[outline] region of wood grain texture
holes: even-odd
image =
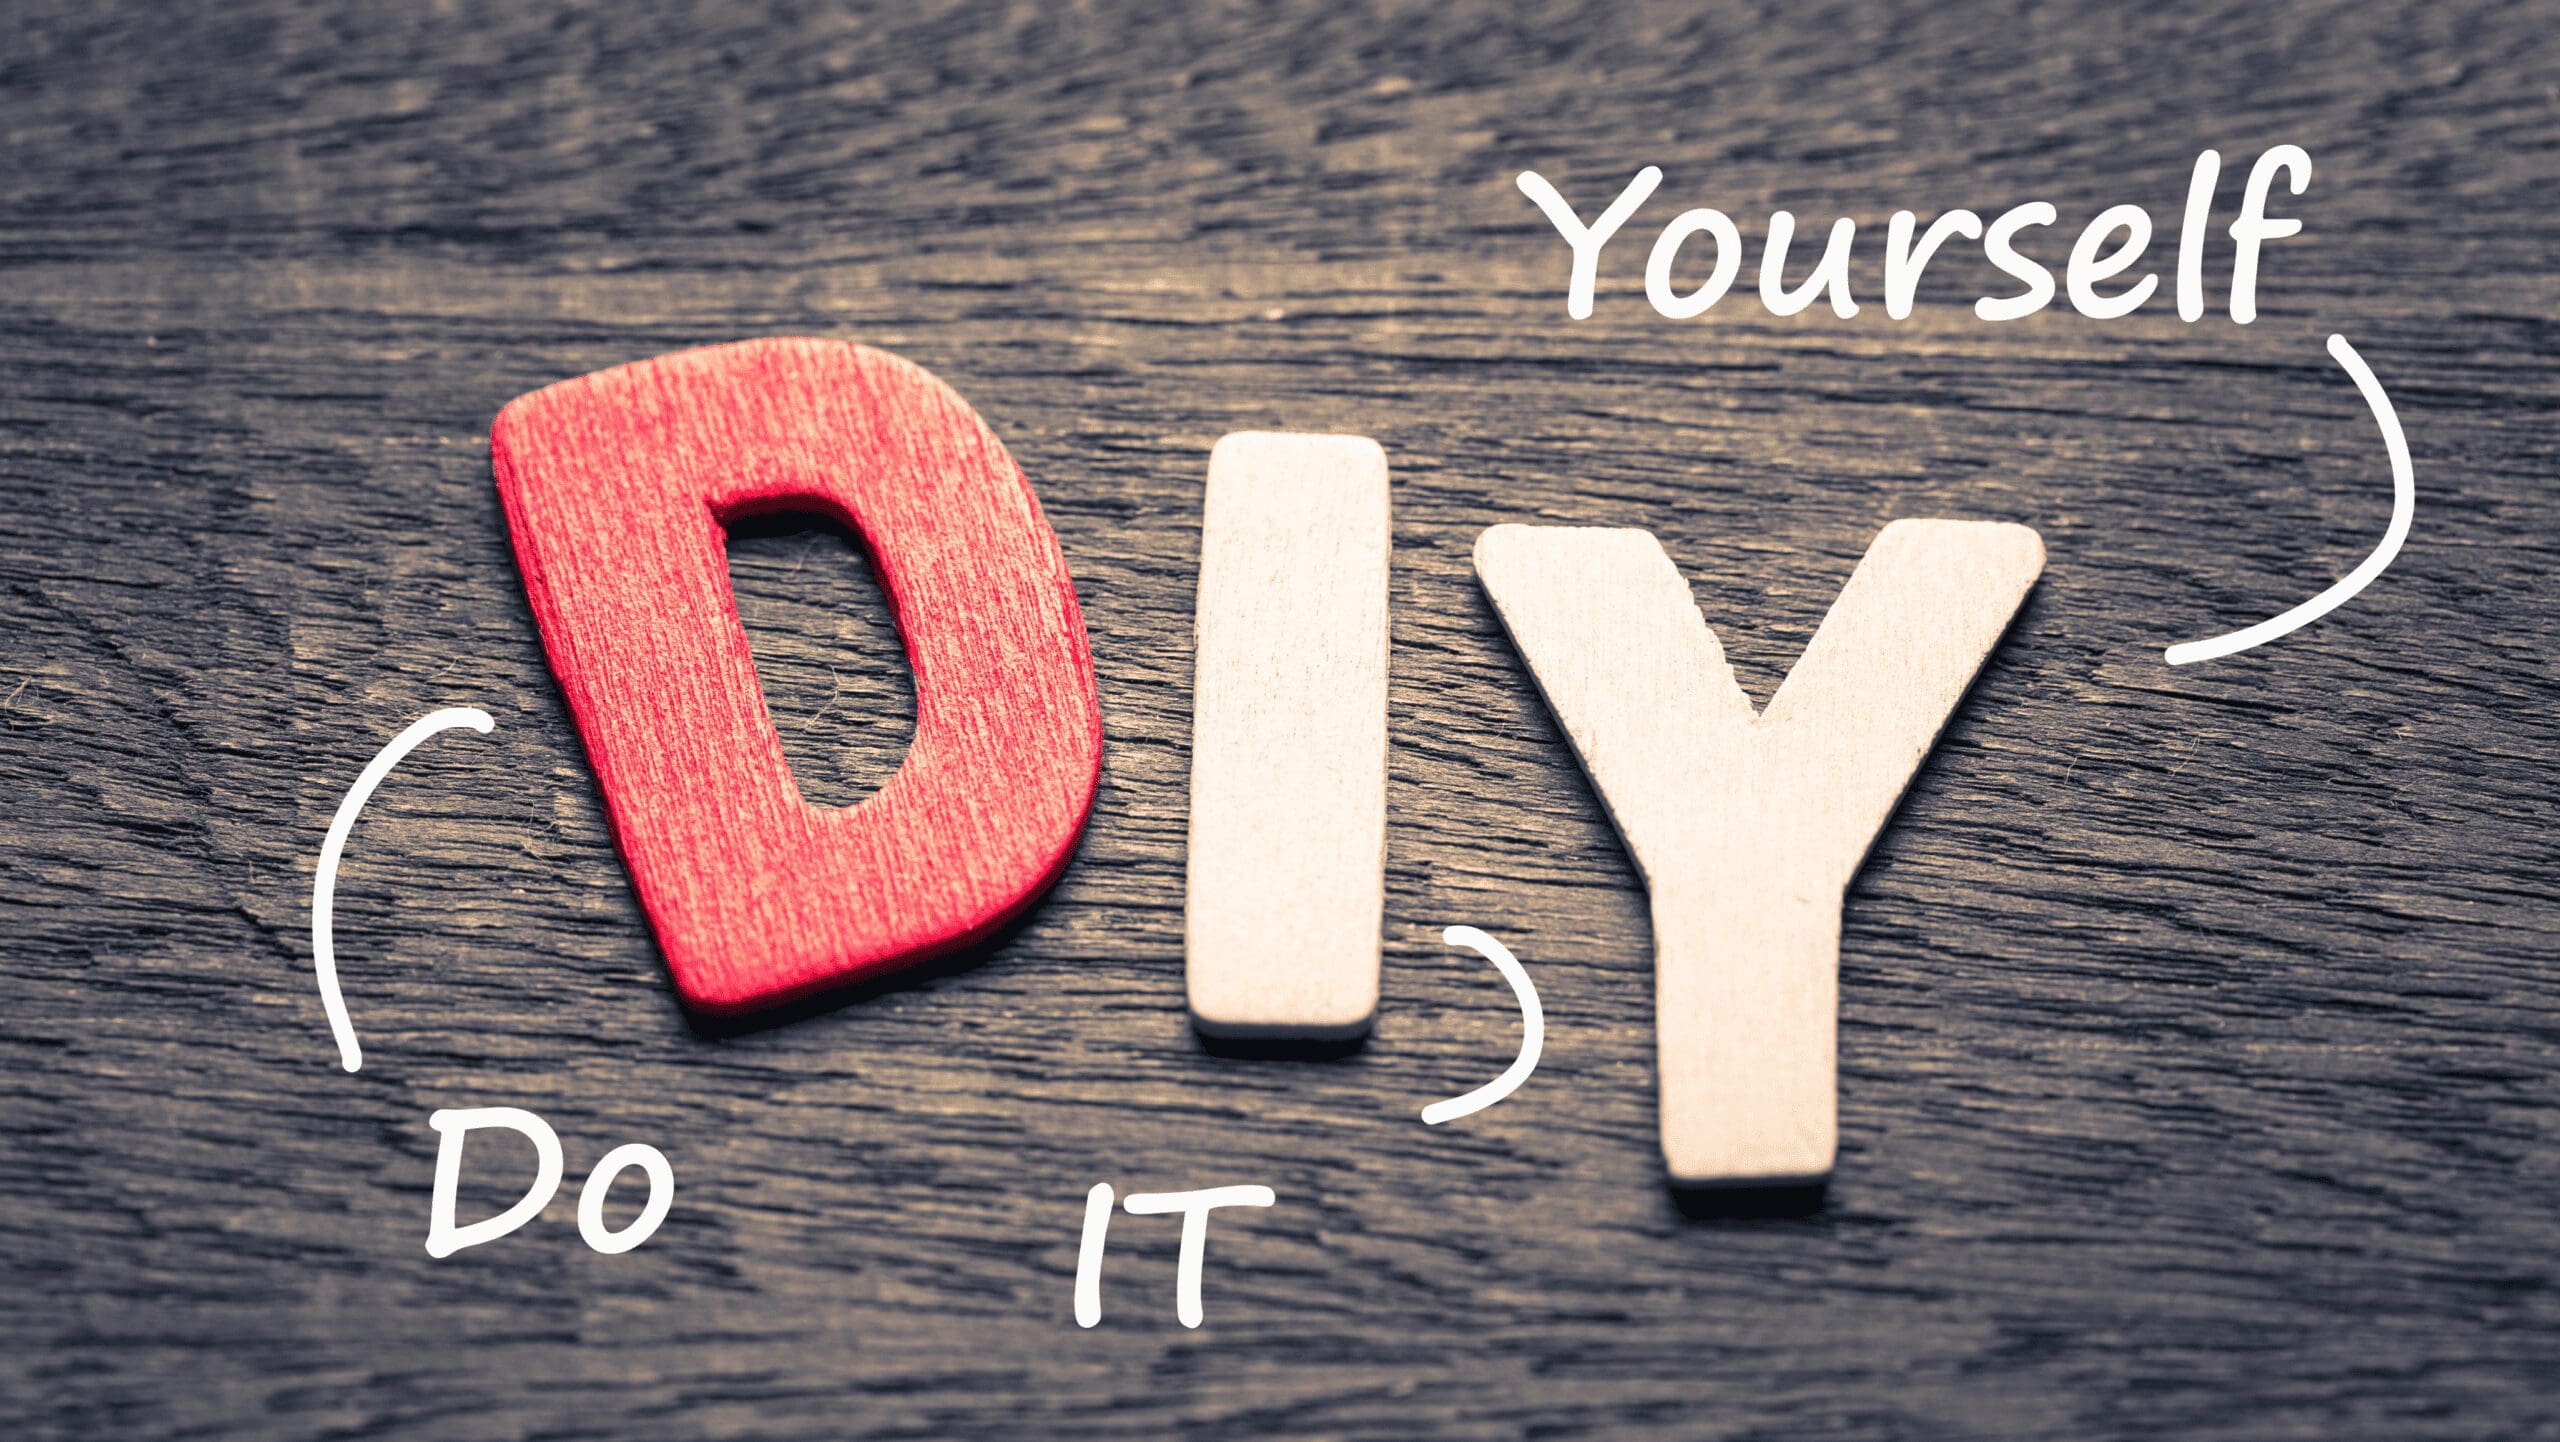
[[[1185,862],[1185,979],[1189,1013],[1203,1034],[1224,1038],[1349,1040],[1369,1031],[1379,1004],[1388,752],[1390,517],[1388,461],[1374,441],[1356,436],[1235,433],[1213,448],[1202,509]]]
[[[880,7],[143,4],[13,4],[0,67],[0,724],[0,1432],[31,1437],[713,1438],[975,1437],[2512,1439],[2560,1431],[2560,900],[2554,394],[2560,394],[2560,35],[2543,4],[1573,6]],[[786,333],[880,345],[953,383],[1036,481],[1086,611],[1108,743],[1093,822],[1060,884],[977,963],[783,1026],[707,1040],[673,1003],[510,559],[485,437],[506,400],[561,378],[688,347]],[[1852,886],[1842,939],[1840,1168],[1823,1208],[1803,1217],[1685,1216],[1659,1182],[1645,894],[1468,568],[1473,538],[1495,523],[1643,526],[1682,558],[1703,611],[1759,618],[1727,651],[1746,691],[1771,692],[1879,527],[1901,515],[2018,520],[2046,538],[2048,571]],[[1385,993],[1394,999],[1361,1052],[1324,1061],[1208,1055],[1181,1003],[1182,841],[1202,457],[1242,429],[1369,434],[1395,461]],[[1975,320],[1969,260],[1933,261],[1912,318],[1769,317],[1742,296],[1681,324],[1644,305],[1641,246],[1610,250],[1593,319],[1564,318],[1565,249],[1512,182],[1533,166],[1578,200],[1663,165],[1637,234],[1692,206],[1862,221],[1853,281],[1891,211],[2051,200],[2069,221],[2136,200],[2164,225],[2209,144],[2229,216],[2244,158],[2283,141],[2316,157],[2302,235],[2271,245],[2254,326],[2221,318],[2229,248],[2211,236],[2209,318]],[[895,764],[912,721],[887,612],[841,542],[806,531],[738,539],[729,563],[785,748],[805,786],[849,799]],[[589,1253],[566,1198],[508,1242],[439,1263],[422,1252],[437,1106],[525,1105],[559,1129],[572,1177],[626,1140],[665,1150],[678,1190],[661,1232],[624,1257]],[[2320,347],[2343,332],[2391,390],[2418,465],[2417,529],[2389,573],[2327,621],[2226,663],[2167,669],[2159,648],[2273,615],[2352,567],[2389,515],[2371,416]],[[1263,1183],[1278,1202],[1211,1237],[1208,1325],[1175,1322],[1173,1226],[1115,1226],[1106,1322],[1081,1332],[1069,1311],[1082,1198],[1100,1180],[1130,1192]],[[473,702],[499,729],[412,756],[365,810],[339,883],[337,944],[366,1068],[340,1073],[311,983],[306,913],[319,839],[356,769],[417,715]],[[1519,1043],[1512,997],[1445,924],[1499,935],[1536,978],[1548,1018],[1540,1071],[1498,1108],[1432,1129],[1414,1111],[1494,1076]],[[462,1204],[494,1211],[531,1163],[491,1136]]]
[[[1871,843],[2041,571],[2045,551],[2032,529],[2009,523],[1898,519],[1877,535],[1783,683],[1761,708],[1740,687],[1678,568],[1651,533],[1629,528],[1493,526],[1476,540],[1473,564],[1501,621],[1551,708],[1651,894],[1661,1150],[1672,1183],[1690,1187],[1812,1187],[1827,1180],[1837,1152],[1836,1020],[1842,899]]]
[[[700,348],[563,381],[508,403],[491,430],[492,463],[531,608],[638,896],[685,1003],[709,1014],[742,1014],[880,977],[988,939],[1049,887],[1069,860],[1094,798],[1101,762],[1101,724],[1085,627],[1058,543],[1022,473],[965,399],[906,360],[845,342],[789,337]],[[813,805],[797,785],[760,685],[723,562],[728,522],[793,508],[822,513],[865,538],[912,661],[916,720],[908,753],[876,794],[848,807]]]

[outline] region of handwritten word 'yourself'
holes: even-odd
[[[1888,224],[1883,257],[1883,296],[1889,317],[1909,318],[1922,270],[1952,236],[1981,241],[1988,262],[2021,284],[2016,294],[1977,299],[1974,313],[1985,321],[2016,320],[2046,308],[2056,295],[2054,272],[2016,249],[2021,231],[2054,225],[2060,214],[2050,202],[2036,201],[2012,207],[1987,223],[1971,209],[1948,210],[1921,228],[1913,211],[1895,211]],[[1645,267],[1645,293],[1654,310],[1668,319],[1700,316],[1724,297],[1736,279],[1743,259],[1743,240],[1734,222],[1720,210],[1700,208],[1683,211],[1659,231]],[[2069,302],[2080,314],[2101,319],[2128,315],[2153,297],[2160,277],[2148,272],[2126,284],[2117,279],[2138,263],[2152,236],[2152,218],[2139,206],[2123,203],[2090,219],[2072,246],[2064,277]],[[1566,309],[1577,320],[1592,315],[1601,252],[1664,180],[1660,168],[1647,166],[1588,224],[1544,176],[1524,170],[1516,182],[1564,238],[1573,255]],[[2307,189],[2313,168],[2305,150],[2286,143],[2263,152],[2251,168],[2239,213],[2227,229],[2235,247],[2228,310],[2234,323],[2254,320],[2261,244],[2300,232],[2300,220],[2267,216],[2268,194],[2280,174],[2296,197]],[[1772,314],[1791,317],[1826,295],[1835,314],[1845,320],[1860,313],[1849,284],[1855,221],[1840,217],[1807,278],[1790,289],[1784,277],[1796,219],[1783,209],[1771,213],[1759,274],[1760,301]],[[2199,155],[2191,176],[2176,260],[2176,296],[2180,318],[2191,323],[2204,316],[2203,255],[2221,157],[2210,148]],[[1701,238],[1689,264],[1709,245],[1713,254],[1702,283],[1683,293],[1673,277],[1691,240]]]

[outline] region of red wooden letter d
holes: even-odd
[[[1020,470],[967,402],[920,368],[878,350],[814,339],[769,339],[683,352],[570,380],[514,400],[491,433],[496,481],[545,650],[594,767],[619,848],[684,1001],[707,1012],[740,1012],[889,971],[982,938],[1029,905],[1063,870],[1096,792],[1102,741],[1093,669],[1078,603],[1057,542]],[[724,521],[785,507],[830,513],[865,537],[903,634],[914,675],[918,719],[910,751],[889,784],[854,808],[816,808],[801,799],[765,704],[726,574]]]

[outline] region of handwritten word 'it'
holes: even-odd
[[[1131,1215],[1183,1214],[1184,1219],[1177,1274],[1177,1318],[1185,1328],[1198,1328],[1203,1322],[1202,1284],[1209,1213],[1221,1207],[1271,1207],[1276,1194],[1267,1186],[1242,1185],[1169,1193],[1130,1194],[1123,1204]],[[1103,1256],[1113,1208],[1114,1189],[1102,1182],[1088,1192],[1074,1294],[1075,1316],[1079,1327],[1092,1328],[1101,1321],[1100,1279]]]
[[[2021,285],[2014,295],[1982,297],[1973,308],[1983,321],[2014,321],[2046,308],[2057,293],[2053,271],[2016,248],[2022,231],[2054,225],[2060,214],[2050,202],[2034,201],[2012,207],[1987,223],[1971,209],[1947,210],[1920,230],[1913,211],[1897,211],[1889,221],[1883,256],[1883,296],[1889,317],[1908,319],[1923,269],[1952,236],[1981,241],[1987,261]],[[1721,210],[1699,208],[1683,211],[1659,231],[1643,275],[1648,301],[1666,319],[1700,316],[1724,297],[1738,275],[1745,247],[1735,223]],[[2064,281],[2072,308],[2100,320],[2127,315],[2152,298],[2160,278],[2148,272],[2127,284],[2116,279],[2137,264],[2152,237],[2152,219],[2140,205],[2122,204],[2104,210],[2088,222],[2071,248]],[[1572,258],[1566,309],[1574,319],[1590,317],[1602,251],[1661,184],[1664,172],[1648,165],[1588,224],[1549,181],[1532,170],[1520,173],[1516,183],[1564,237]],[[2239,213],[2227,230],[2235,248],[2228,311],[2236,324],[2254,321],[2261,245],[2300,232],[2301,220],[2267,215],[2270,190],[2280,175],[2297,197],[2309,186],[2312,164],[2303,148],[2285,143],[2263,152],[2250,170]],[[1861,310],[1851,293],[1850,270],[1856,223],[1845,216],[1834,222],[1823,250],[1804,281],[1790,289],[1784,277],[1796,219],[1781,209],[1771,214],[1759,272],[1759,299],[1775,316],[1794,316],[1825,295],[1838,318],[1852,318]],[[2204,317],[2203,254],[2221,157],[2211,149],[2201,152],[2192,171],[2176,261],[2176,301],[2181,319],[2192,323]],[[1683,293],[1673,277],[1691,240],[1713,248],[1702,283]]]

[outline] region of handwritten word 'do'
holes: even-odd
[[[428,1120],[440,1137],[432,1194],[427,1253],[440,1259],[510,1234],[539,1214],[552,1200],[562,1179],[564,1159],[557,1133],[536,1114],[513,1106],[438,1110]],[[671,1166],[662,1152],[647,1144],[631,1143],[612,1148],[598,1161],[581,1187],[577,1218],[580,1235],[594,1251],[610,1255],[630,1251],[645,1242],[663,1223],[672,1205],[674,1184]],[[515,1130],[533,1143],[538,1157],[536,1179],[519,1200],[499,1215],[465,1226],[456,1226],[455,1217],[464,1142],[471,1131],[493,1127]],[[639,1217],[617,1232],[605,1227],[602,1203],[622,1171],[638,1167],[648,1179],[648,1196]]]
[[[1981,297],[1973,307],[1978,318],[1993,322],[2019,319],[2046,308],[2057,294],[2053,270],[2017,250],[2021,232],[2055,225],[2060,214],[2050,202],[2032,201],[2010,208],[1987,222],[1968,208],[1943,212],[1921,230],[1912,211],[1897,211],[1889,221],[1882,259],[1882,297],[1891,319],[1909,318],[1923,269],[1952,237],[1981,241],[1986,259],[2021,286],[2013,295]],[[1676,320],[1700,316],[1724,297],[1739,275],[1745,245],[1735,223],[1721,210],[1698,208],[1681,212],[1660,230],[1644,267],[1645,294],[1657,313]],[[2095,319],[2115,318],[2137,310],[2155,294],[2160,278],[2148,272],[2127,283],[2117,279],[2138,263],[2152,236],[2151,216],[2139,206],[2124,203],[2099,212],[2079,234],[2069,254],[2063,285],[2073,309]],[[2299,233],[2301,220],[2267,215],[2270,191],[2280,175],[2296,197],[2307,189],[2313,167],[2306,151],[2285,143],[2262,152],[2249,172],[2239,213],[2227,228],[2234,247],[2228,314],[2236,324],[2254,321],[2261,244]],[[1566,310],[1576,320],[1591,316],[1601,252],[1664,180],[1659,167],[1647,166],[1589,223],[1538,172],[1523,171],[1516,183],[1564,237],[1572,258]],[[1804,280],[1790,289],[1785,274],[1796,222],[1790,211],[1771,213],[1758,276],[1760,301],[1772,314],[1792,317],[1826,296],[1838,318],[1858,315],[1849,277],[1857,223],[1846,217],[1834,221],[1819,257]],[[2221,156],[2210,148],[2200,153],[2192,171],[2177,251],[2175,288],[2179,315],[2190,323],[2204,317],[2203,254]],[[1696,274],[1704,253],[1703,281],[1683,293],[1674,281],[1686,254],[1686,273]]]

